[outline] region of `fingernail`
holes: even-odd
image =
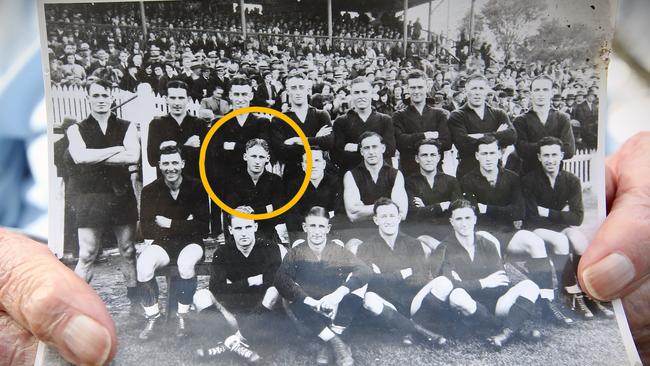
[[[108,359],[111,349],[111,338],[107,329],[94,320],[84,315],[78,315],[70,320],[63,333],[64,341],[67,346],[70,350],[78,359],[79,363],[84,364],[103,365]]]
[[[629,258],[624,255],[617,253],[613,253],[587,268],[583,274],[583,279],[587,290],[590,294],[598,299],[605,300],[611,299],[618,294],[629,284],[635,279],[635,268]]]

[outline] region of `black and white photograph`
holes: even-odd
[[[50,154],[50,250],[98,292],[115,321],[120,344],[114,365],[398,365],[498,364],[617,365],[634,362],[635,351],[620,302],[603,302],[587,295],[576,275],[578,264],[605,215],[605,192],[603,103],[617,0],[502,0],[324,0],[106,1],[90,2],[41,0],[39,6]],[[42,347],[40,365],[64,364],[57,354]],[[237,112],[249,107],[263,107],[274,113]],[[288,116],[303,133],[299,134],[278,113]],[[281,209],[298,196],[297,202],[285,211]]]

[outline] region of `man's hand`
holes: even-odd
[[[170,140],[166,140],[168,141],[163,141],[159,146],[159,147],[161,150],[169,146],[177,146],[177,145],[176,141]]]
[[[358,144],[352,143],[347,143],[344,147],[344,151],[349,152],[357,152],[358,150]]]
[[[484,214],[487,212],[487,206],[486,204],[478,203],[478,207],[479,213]]]
[[[42,340],[55,348],[68,361],[75,364],[107,364],[116,353],[117,339],[114,324],[101,299],[83,280],[57,260],[46,246],[0,228],[0,355],[1,363],[9,365],[33,364],[38,340]]]
[[[315,136],[317,137],[321,137],[330,135],[332,132],[332,127],[330,126],[324,125],[326,126],[321,127]]]
[[[159,227],[164,228],[170,228],[172,220],[164,216],[158,215],[156,215],[155,220],[155,222]]]
[[[306,297],[303,302],[304,302],[304,304],[312,308],[317,311],[318,311],[319,305],[320,305],[320,301],[310,297]]]
[[[417,197],[413,197],[413,201],[415,206],[419,208],[425,207],[425,205],[421,198]]]
[[[425,139],[437,139],[439,136],[439,132],[437,131],[427,131],[423,133],[425,134],[424,135]]]
[[[482,133],[476,133],[472,134],[468,134],[467,136],[474,139],[479,139],[483,137],[485,135]]]
[[[345,287],[339,287],[338,289],[331,293],[321,298],[319,304],[319,311],[329,316],[338,306],[338,305],[343,298],[350,291]]]
[[[223,147],[224,145],[224,150],[228,150],[231,151],[235,149],[236,143],[234,142],[224,142]]]
[[[186,146],[195,148],[199,148],[201,143],[200,144],[200,140],[199,136],[195,135],[194,135],[190,137],[189,137],[185,143],[184,142],[184,146]]]
[[[286,139],[284,142],[284,144],[289,146],[294,145],[303,145],[302,140],[299,138],[301,137],[291,137],[293,138]]]
[[[451,202],[449,201],[444,201],[439,203],[442,210],[445,211],[449,209],[450,205]]]
[[[491,274],[484,278],[479,280],[480,284],[483,289],[488,288],[494,288],[502,286],[506,286],[509,284],[509,280],[504,270],[500,270]]]
[[[249,277],[247,278],[249,286],[259,286],[263,284],[263,275],[261,274],[258,275]]]
[[[650,243],[650,155],[650,133],[646,132],[636,135],[627,141],[606,163],[606,192],[609,214],[598,230],[579,263],[578,273],[581,285],[592,297],[602,300],[622,298],[628,322],[636,342],[637,348],[644,363],[650,363],[650,276],[650,255],[648,255],[648,243]]]

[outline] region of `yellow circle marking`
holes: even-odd
[[[226,212],[234,216],[245,219],[254,220],[263,220],[276,217],[284,213],[293,207],[298,202],[305,192],[310,181],[312,166],[312,152],[307,138],[300,127],[290,118],[286,115],[273,109],[255,106],[243,108],[233,111],[222,117],[208,132],[201,146],[199,160],[199,165],[200,177],[203,185],[212,200],[222,209]],[[246,113],[261,113],[270,114],[280,119],[288,124],[298,135],[303,144],[305,150],[307,163],[305,177],[301,186],[296,194],[291,200],[281,207],[268,213],[254,214],[249,214],[237,211],[224,203],[214,192],[208,181],[205,167],[207,147],[214,134],[223,124],[241,114]]]

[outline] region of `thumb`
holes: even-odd
[[[608,177],[608,183],[614,183],[614,190],[609,214],[599,229],[580,262],[578,270],[581,286],[593,297],[603,300],[608,300],[625,296],[639,287],[650,272],[650,258],[647,254],[650,238],[650,132],[633,136],[607,163],[611,177]],[[612,195],[611,184],[608,190],[608,202]]]
[[[64,358],[76,364],[105,364],[115,354],[117,340],[114,324],[101,299],[83,280],[57,260],[47,247],[22,236],[0,229],[0,312],[5,312],[16,324],[46,343],[55,347]]]

